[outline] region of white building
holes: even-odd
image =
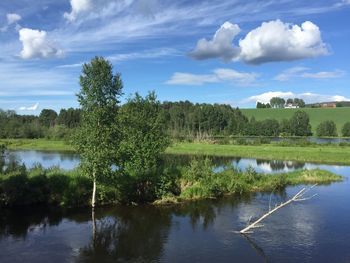
[[[288,103],[290,104],[285,104],[284,108],[295,109],[295,108],[299,108],[299,106],[297,105],[291,104],[293,103]]]

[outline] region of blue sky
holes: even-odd
[[[195,102],[226,103],[243,108],[255,106],[256,101],[267,102],[272,96],[300,97],[309,102],[336,100],[350,100],[349,80],[350,64],[349,44],[350,40],[350,0],[293,1],[287,0],[252,1],[232,0],[191,1],[185,0],[41,0],[1,0],[0,8],[0,109],[12,109],[23,114],[37,114],[44,108],[58,109],[78,106],[75,95],[79,90],[78,80],[82,64],[97,55],[104,56],[112,62],[115,70],[122,74],[125,95],[138,92],[144,95],[150,90],[155,90],[160,100],[167,101],[189,100]]]

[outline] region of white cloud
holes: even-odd
[[[22,111],[36,111],[38,109],[39,103],[36,103],[32,106],[27,107],[23,106],[19,107],[19,110]]]
[[[24,59],[38,58],[63,57],[63,51],[56,47],[55,47],[54,43],[50,41],[47,37],[46,31],[35,30],[27,28],[23,28],[19,30],[19,39],[22,43],[22,49],[20,55],[20,57]]]
[[[276,76],[275,75],[274,80],[282,81],[286,81],[291,79],[292,78],[298,77],[299,75],[309,69],[310,68],[302,67],[293,67],[288,69],[287,69],[282,72]]]
[[[276,76],[275,75],[274,80],[283,81],[287,81],[291,79],[301,78],[320,79],[326,79],[339,78],[343,76],[344,76],[345,72],[341,70],[328,71],[312,72],[308,72],[310,68],[302,67],[294,67],[285,70]]]
[[[232,41],[233,43],[234,38],[239,34],[240,30],[239,26],[235,24],[229,22],[225,22],[216,32],[211,40],[203,39],[205,38],[199,40],[194,50],[190,54],[193,58],[198,59],[220,58],[225,61],[229,61],[235,59],[238,55],[240,51],[238,47],[233,46]]]
[[[178,56],[182,55],[182,53],[174,49],[170,48],[160,48],[158,49],[146,50],[142,52],[136,52],[130,53],[118,54],[112,55],[107,57],[107,59],[113,62],[118,62],[131,60],[144,59],[149,59],[162,57],[169,56]]]
[[[299,98],[303,99],[306,103],[315,103],[319,102],[338,101],[350,101],[350,98],[344,97],[346,96],[337,95],[333,95],[321,94],[306,92],[308,93],[301,93],[297,94],[290,91],[286,92],[280,91],[270,91],[261,94],[249,97],[243,100],[242,99],[242,103],[255,102],[269,103],[271,98],[276,97],[281,97],[285,99],[292,98]]]
[[[7,19],[8,26],[9,25],[16,23],[20,20],[21,20],[21,16],[15,13],[10,13],[6,15]]]
[[[336,7],[341,7],[345,6],[350,5],[350,0],[343,0],[339,2],[334,5]]]
[[[343,76],[344,76],[345,72],[340,70],[337,70],[333,71],[324,71],[313,73],[306,73],[302,74],[302,77],[305,78],[320,79],[324,79],[339,78]]]
[[[316,25],[309,21],[304,22],[301,26],[284,23],[279,20],[266,22],[259,27],[249,32],[244,39],[239,41],[239,45],[241,49],[240,59],[247,63],[258,64],[275,61],[288,61],[301,59],[326,55],[328,51],[321,38],[321,33],[319,29]]]
[[[6,16],[7,22],[5,26],[4,24],[4,26],[0,28],[0,31],[3,32],[7,31],[10,25],[11,26],[12,24],[16,24],[16,30],[21,27],[16,23],[21,20],[21,16],[19,14],[13,13],[8,13]]]
[[[251,31],[242,39],[240,39],[238,47],[234,46],[233,42],[234,38],[238,33],[239,29],[238,25],[233,25],[227,22],[216,32],[212,40],[203,39],[199,40],[195,49],[190,55],[197,59],[220,58],[226,60],[236,61],[239,60],[249,64],[259,64],[277,61],[289,61],[315,57],[328,54],[326,44],[322,42],[321,33],[318,26],[309,21],[302,23],[301,26],[285,23],[279,20],[265,22],[259,27]]]
[[[70,0],[71,10],[71,12],[69,13],[65,12],[64,14],[64,18],[71,22],[75,21],[78,15],[87,11],[91,10],[92,6],[92,4],[91,0]]]
[[[246,103],[249,102],[254,102],[269,103],[271,98],[275,97],[290,98],[294,97],[294,93],[292,92],[273,91],[270,91],[258,95],[252,96],[243,100],[242,102]]]
[[[230,69],[220,68],[215,70],[210,74],[196,74],[176,72],[166,83],[172,85],[200,85],[212,83],[220,83],[227,82],[243,86],[253,85],[257,77],[257,74],[251,73],[240,72]]]

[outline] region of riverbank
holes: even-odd
[[[166,153],[170,154],[193,155],[201,155],[231,157],[256,158],[271,160],[285,160],[320,163],[331,164],[339,164],[350,165],[350,147],[346,146],[321,145],[301,146],[259,145],[258,146],[252,145],[247,146],[235,145],[224,145],[195,143],[176,143],[167,149]]]
[[[74,148],[68,142],[60,140],[35,139],[0,139],[0,144],[4,144],[10,150],[30,150],[47,151],[68,152],[74,152]]]
[[[175,143],[166,150],[166,154],[212,156],[232,157],[257,158],[269,160],[285,160],[305,162],[323,163],[328,164],[339,164],[350,165],[350,146],[328,145],[321,145],[293,146],[288,146],[276,144],[246,145],[228,145],[200,143]],[[1,139],[0,144],[4,144],[11,150],[31,150],[46,151],[69,152],[74,152],[74,148],[67,142],[63,141],[57,141],[42,139]]]

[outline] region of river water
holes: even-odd
[[[267,211],[270,203],[270,194],[257,194],[240,198],[228,197],[218,200],[207,200],[164,207],[145,206],[133,207],[119,206],[96,209],[96,227],[94,233],[90,209],[63,210],[38,207],[0,210],[0,262],[221,262],[350,262],[350,166],[323,165],[286,161],[272,161],[238,158],[213,158],[213,162],[217,165],[217,169],[228,163],[233,163],[241,169],[251,166],[260,172],[272,173],[300,169],[312,169],[318,167],[332,171],[345,177],[344,182],[316,186],[310,194],[317,193],[316,197],[302,202],[294,203],[278,211],[263,222],[264,226],[256,230],[247,238],[233,232],[243,228],[250,217],[255,218]],[[59,165],[67,170],[79,165],[79,156],[72,154],[49,153],[33,151],[19,151],[14,153],[28,166],[39,162],[45,167]],[[288,187],[284,192],[272,194],[272,204],[286,200],[303,187]],[[183,163],[188,162],[188,157],[167,156],[167,161]]]

